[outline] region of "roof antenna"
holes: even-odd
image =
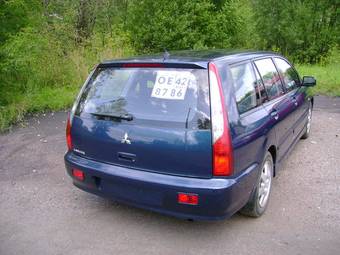
[[[170,53],[165,49],[167,48],[164,48],[163,61],[164,61],[170,57]]]

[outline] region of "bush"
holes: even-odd
[[[175,0],[171,1],[163,0],[155,1],[151,0],[135,1],[129,9],[129,18],[127,22],[127,28],[131,34],[133,45],[138,52],[152,52],[163,51],[165,48],[170,50],[208,48],[226,48],[231,46],[231,39],[237,32],[238,21],[233,11],[232,5],[227,1],[221,9],[216,9],[212,2],[207,0]]]
[[[27,27],[9,38],[1,48],[0,53],[3,57],[0,66],[0,78],[1,82],[0,91],[0,131],[6,129],[11,124],[21,120],[26,113],[50,110],[60,110],[70,106],[74,100],[76,94],[92,68],[101,60],[126,56],[134,52],[130,46],[128,35],[120,29],[116,29],[111,33],[115,36],[105,38],[103,44],[103,39],[96,35],[82,44],[77,46],[71,41],[64,41],[54,35],[55,33],[43,28],[39,29],[35,27]]]

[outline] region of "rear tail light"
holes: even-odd
[[[217,69],[214,63],[210,63],[209,66],[210,92],[211,110],[212,132],[213,154],[213,176],[230,176],[233,172],[233,156],[231,139],[227,114],[225,110],[225,104],[222,86],[219,74]]]
[[[84,181],[85,177],[85,176],[84,172],[78,169],[72,169],[72,173],[73,177],[77,179],[77,180]]]
[[[72,150],[73,147],[72,142],[71,130],[71,126],[70,115],[67,120],[66,131],[66,138],[67,146],[69,150]]]
[[[198,195],[196,194],[179,193],[178,193],[178,203],[183,204],[197,205],[198,203]]]

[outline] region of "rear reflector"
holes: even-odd
[[[232,175],[233,171],[233,156],[231,139],[227,114],[225,107],[224,94],[222,86],[221,81],[217,68],[214,63],[210,63],[209,66],[210,91],[211,103],[211,112],[213,148],[213,176],[228,176]]]
[[[74,177],[79,180],[82,181],[84,181],[85,177],[85,176],[84,172],[78,169],[72,169],[72,173],[73,177]]]
[[[178,193],[178,203],[183,204],[198,205],[198,195],[196,194],[179,193]]]

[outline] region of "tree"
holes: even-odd
[[[77,17],[75,25],[76,33],[76,41],[79,43],[83,42],[83,40],[88,39],[92,34],[96,19],[96,2],[93,0],[79,0],[79,4],[77,10]]]
[[[164,47],[169,50],[189,49],[193,49],[209,47],[225,48],[230,46],[231,37],[237,33],[237,19],[233,13],[232,8],[228,0],[218,11],[210,0],[175,0],[171,1],[163,0],[156,1],[150,0],[143,0],[141,1],[133,1],[130,5],[128,12],[129,17],[126,27],[131,33],[134,46],[140,52],[164,51]]]
[[[322,58],[327,56],[330,51],[336,44],[339,26],[339,2],[335,0],[322,1],[318,0],[294,0],[290,1],[268,0],[254,0],[253,4],[256,21],[256,25],[261,39],[260,46],[266,49],[277,50],[299,62],[318,63]]]

